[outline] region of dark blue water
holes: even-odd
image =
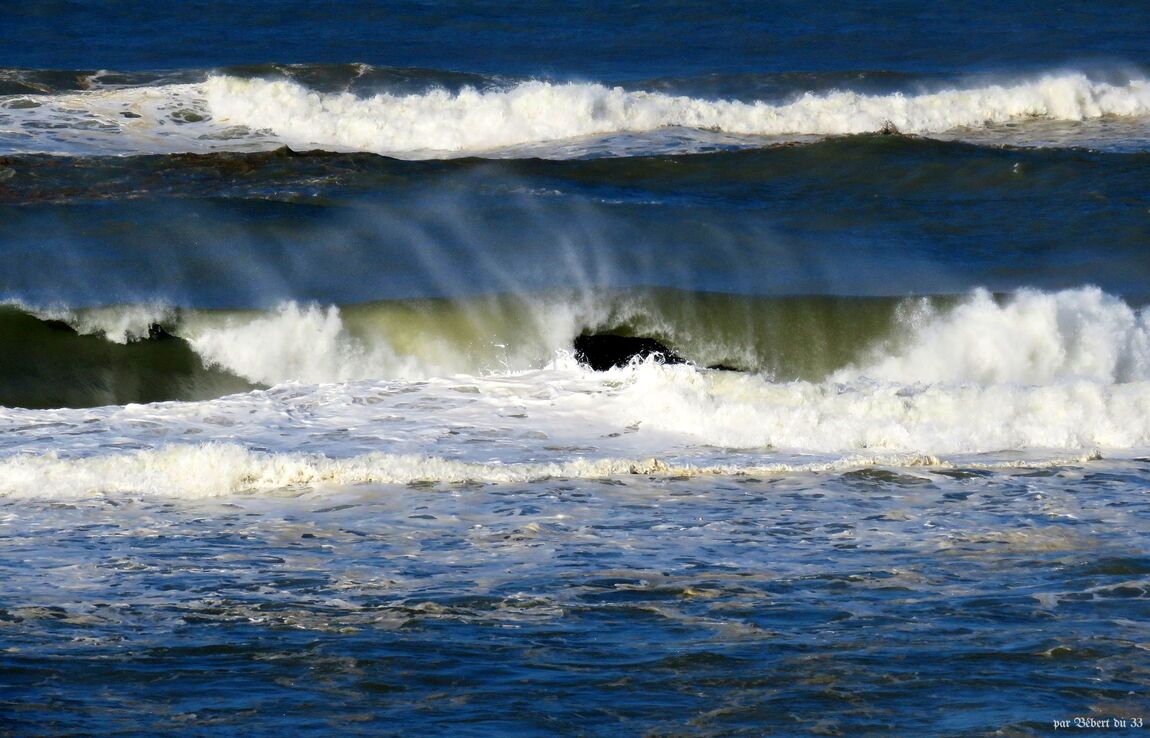
[[[845,2],[832,4],[735,2],[602,3],[590,5],[544,2],[521,8],[486,2],[289,3],[266,0],[231,7],[215,2],[187,2],[160,7],[144,2],[92,2],[11,3],[0,36],[5,66],[54,69],[170,69],[270,63],[362,63],[514,75],[542,75],[610,81],[741,72],[880,71],[943,73],[1015,70],[1090,62],[1146,63],[1145,29],[1150,25],[1150,9],[1136,0],[1094,6],[1068,3],[1052,6],[1027,2]]]

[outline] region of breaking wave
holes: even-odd
[[[869,95],[848,91],[803,95],[788,103],[709,100],[591,84],[530,81],[502,91],[465,88],[457,92],[439,90],[409,95],[380,94],[364,99],[348,93],[320,94],[293,81],[213,77],[203,86],[209,109],[218,122],[269,131],[290,146],[363,150],[396,155],[407,153],[467,155],[555,140],[679,127],[755,136],[837,135],[876,132],[893,127],[902,132],[925,135],[961,128],[1033,118],[1075,122],[1105,116],[1145,116],[1150,114],[1150,80],[1136,79],[1120,85],[1093,81],[1081,73],[1051,74],[1026,82],[916,94]]]

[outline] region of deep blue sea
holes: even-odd
[[[0,736],[940,736],[1141,735],[1150,712],[1150,3],[666,2],[662,3],[315,2],[176,2],[0,1]]]

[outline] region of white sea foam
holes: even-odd
[[[1121,300],[1093,287],[1049,293],[1025,289],[999,302],[986,290],[978,290],[953,309],[939,310],[926,299],[909,304],[901,312],[902,331],[898,338],[875,348],[866,364],[837,371],[833,379],[843,382],[861,377],[903,383],[972,382],[982,384],[1004,383],[1046,385],[1062,381],[1087,380],[1105,384],[1150,380],[1150,310],[1135,311]]]
[[[337,307],[286,303],[271,313],[253,313],[244,317],[231,316],[217,321],[194,321],[187,328],[187,337],[194,350],[209,364],[219,366],[255,382],[270,384],[293,380],[304,382],[337,382],[374,376],[405,378],[412,375],[414,360],[403,361],[384,340],[369,346],[347,333]]]
[[[520,309],[521,321],[508,321],[504,315],[484,315],[483,306],[475,305],[475,312],[436,316],[413,313],[363,310],[360,316],[346,316],[339,307],[285,302],[272,311],[217,316],[207,313],[187,313],[179,330],[206,363],[220,367],[252,381],[267,384],[295,381],[314,383],[367,379],[424,379],[454,374],[522,370],[539,366],[555,355],[555,350],[569,346],[580,330],[589,323],[592,309],[575,302],[537,300]]]
[[[1094,455],[1129,456],[1150,449],[1150,381],[1109,385],[1086,380],[1044,386],[940,384],[919,387],[864,381],[847,384],[798,382],[774,383],[760,377],[649,363],[598,374],[572,366],[508,375],[405,382],[292,385],[204,402],[52,411],[0,410],[0,495],[60,497],[106,493],[199,496],[371,483],[447,482],[520,483],[543,477],[596,478],[630,475],[766,474],[844,469],[867,465],[1039,464]]]
[[[506,90],[463,89],[457,93],[438,90],[412,95],[379,95],[364,99],[348,93],[320,94],[291,81],[213,77],[203,86],[209,107],[218,122],[269,130],[292,146],[362,150],[393,154],[465,154],[577,137],[681,127],[762,136],[850,134],[877,131],[891,124],[906,133],[927,134],[1028,118],[1078,121],[1106,116],[1150,116],[1150,80],[1136,79],[1120,85],[1094,81],[1079,73],[1045,75],[1031,81],[920,94],[869,95],[848,91],[804,95],[789,103],[717,101],[582,83],[526,82]]]
[[[1053,449],[1065,450],[1145,448],[1150,445],[1150,381],[1109,386],[1089,381],[1065,382],[1039,387],[961,384],[910,385],[862,380],[844,384],[825,382],[771,383],[756,377],[725,376],[700,378],[701,385],[692,386],[690,382],[661,383],[645,378],[636,381],[647,388],[631,400],[632,411],[666,433],[678,433],[710,446],[749,449],[770,448],[788,452],[844,454],[861,449],[948,455],[990,453],[1004,450]]]
[[[201,152],[223,149],[249,149],[261,139],[249,131],[230,131],[213,123],[207,110],[203,86],[196,84],[169,84],[141,87],[107,88],[50,95],[0,97],[0,148],[10,151],[63,154],[154,154],[178,152]]]
[[[433,456],[375,453],[349,458],[330,458],[316,454],[272,454],[248,449],[236,444],[169,445],[158,449],[71,459],[52,454],[11,456],[0,460],[0,496],[28,498],[73,499],[103,495],[115,497],[145,495],[190,498],[259,493],[291,494],[306,489],[368,484],[397,485],[429,482],[451,484],[471,483],[514,484],[549,479],[604,479],[636,475],[655,477],[749,474],[765,475],[839,471],[873,466],[951,468],[955,465],[935,457],[916,454],[858,455],[832,461],[762,463],[755,466],[668,464],[657,459],[581,458],[558,462],[513,464],[463,462]],[[1045,460],[1036,465],[1088,462],[1090,455]],[[1017,464],[1008,462],[983,466],[1008,467]]]

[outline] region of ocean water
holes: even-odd
[[[1140,734],[1150,717],[1150,73],[1145,2],[1056,7],[1023,2],[670,3],[507,6],[483,2],[154,4],[73,0],[0,9],[0,736],[300,735],[600,736]],[[576,360],[575,338],[599,332],[657,339],[685,362],[644,358],[598,373]]]

